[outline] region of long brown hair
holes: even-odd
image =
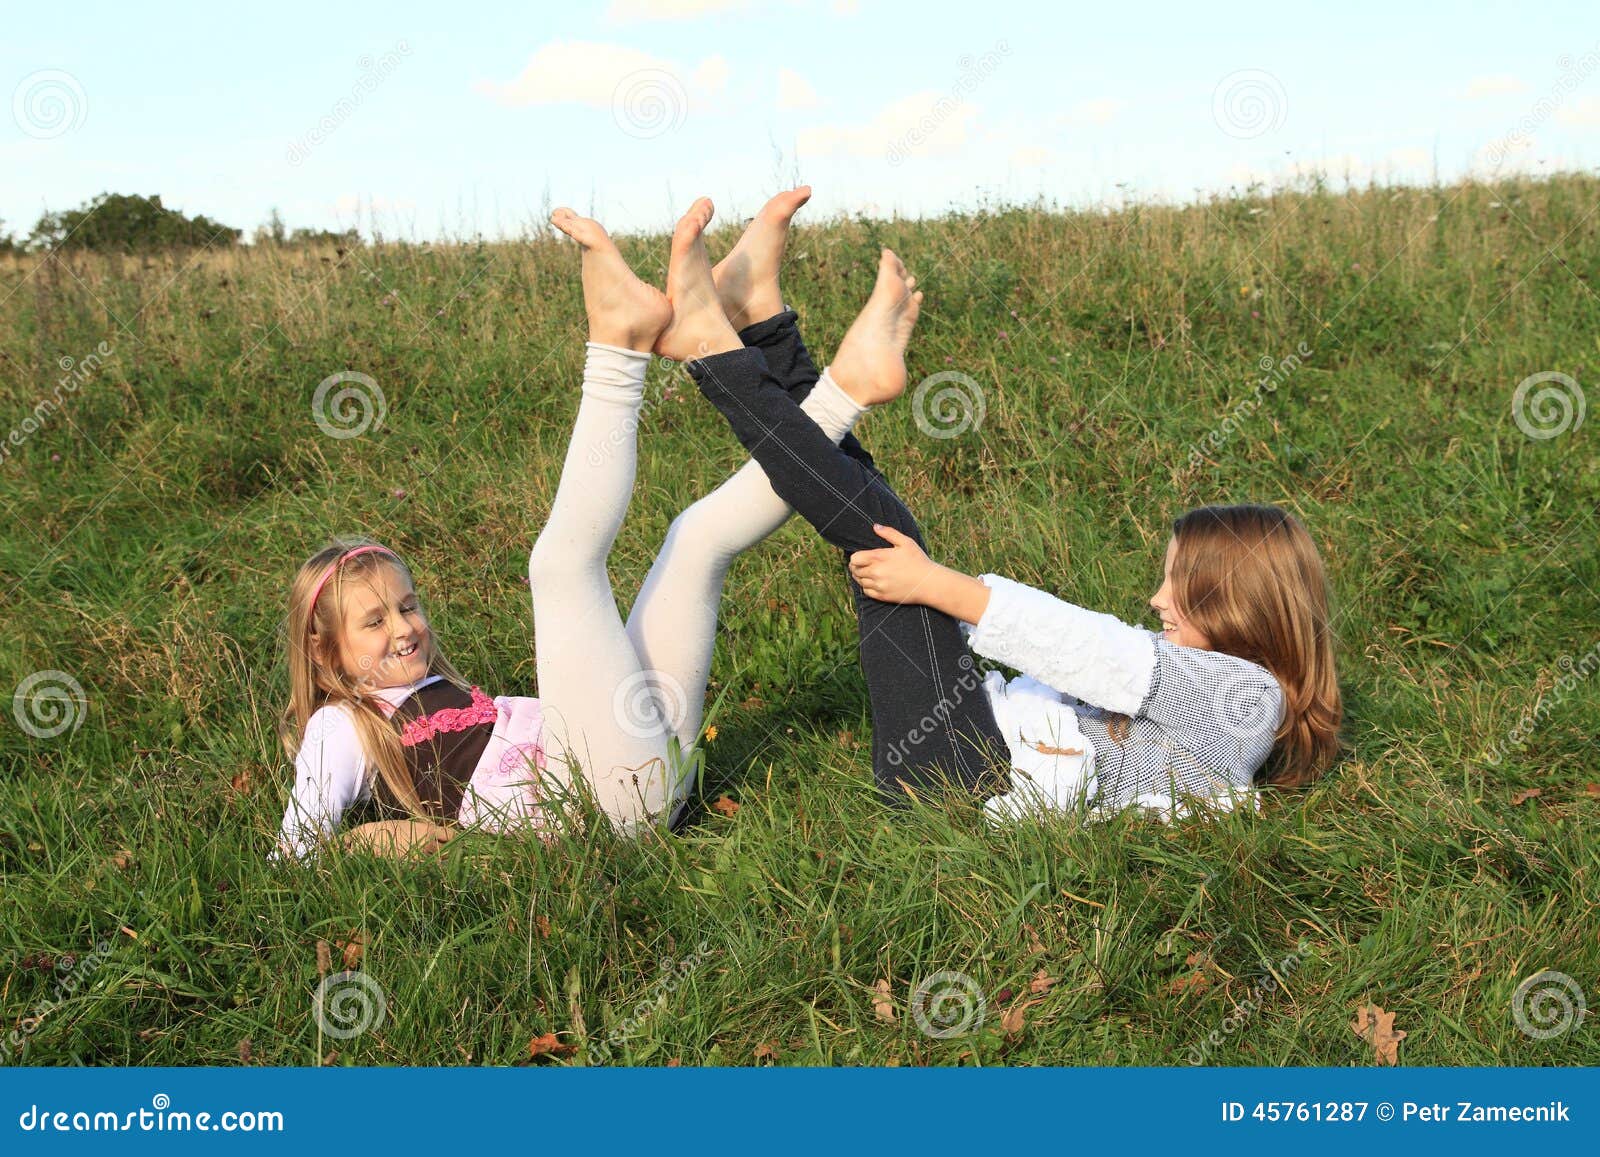
[[[297,758],[310,718],[322,705],[343,704],[349,707],[369,768],[376,772],[369,784],[379,802],[419,817],[426,815],[413,784],[399,734],[372,693],[378,671],[353,678],[346,674],[338,659],[344,620],[346,589],[383,566],[394,569],[416,588],[409,566],[388,549],[364,553],[340,564],[317,598],[313,618],[312,595],[320,578],[330,565],[355,546],[380,545],[365,537],[333,538],[301,565],[291,584],[285,627],[285,650],[291,695],[279,722],[280,737],[292,764]],[[427,675],[438,674],[464,690],[470,686],[444,655],[430,629],[430,660]]]
[[[1285,699],[1285,717],[1275,736],[1273,754],[1255,776],[1259,782],[1297,788],[1314,782],[1338,757],[1343,708],[1335,667],[1335,640],[1329,621],[1329,591],[1323,561],[1312,538],[1294,514],[1272,505],[1207,505],[1185,512],[1171,524],[1175,544],[1170,578],[1178,610],[1210,641],[1211,649],[1261,664],[1277,679]]]

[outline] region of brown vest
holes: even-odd
[[[466,692],[443,678],[412,692],[389,718],[399,733],[412,783],[426,817],[452,822],[457,819],[464,792],[492,734],[497,715],[493,700],[475,686]],[[402,818],[408,814],[378,777],[373,784],[373,798],[386,817]]]

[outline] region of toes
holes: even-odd
[[[586,247],[595,247],[603,245],[610,239],[604,228],[597,221],[579,216],[571,208],[559,207],[551,215],[551,224]]]

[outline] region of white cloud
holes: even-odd
[[[1600,98],[1587,97],[1558,108],[1555,113],[1555,120],[1560,123],[1587,127],[1600,125]]]
[[[653,21],[678,21],[695,19],[715,13],[744,7],[743,0],[613,0],[606,16],[613,25]]]
[[[1028,168],[1041,167],[1050,161],[1054,155],[1050,149],[1037,146],[1023,146],[1013,151],[1009,158],[1012,166],[1020,168]]]
[[[540,46],[520,73],[508,85],[480,80],[474,89],[502,105],[511,107],[572,102],[610,109],[626,81],[631,90],[645,87],[669,95],[673,89],[693,89],[703,93],[716,93],[726,86],[731,70],[722,56],[710,56],[691,69],[626,46],[598,42],[559,41]]]
[[[1484,97],[1519,93],[1526,90],[1526,85],[1512,74],[1496,74],[1476,77],[1469,82],[1463,95],[1467,99],[1475,99]]]
[[[822,125],[802,130],[796,139],[797,153],[811,155],[840,153],[858,156],[886,156],[891,162],[913,155],[945,155],[959,151],[966,142],[976,114],[974,107],[947,94],[925,89],[884,107],[870,122],[851,125]]]
[[[853,16],[859,14],[859,5],[858,0],[833,0],[832,7],[835,14],[843,16]]]
[[[1109,98],[1098,98],[1077,102],[1060,119],[1063,123],[1083,125],[1108,123],[1118,115],[1123,107],[1123,102]]]
[[[778,93],[777,108],[782,109],[800,109],[814,107],[820,103],[813,86],[801,75],[787,68],[780,68],[778,76]]]

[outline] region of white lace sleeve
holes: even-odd
[[[313,853],[319,840],[333,833],[345,811],[367,797],[366,760],[352,718],[344,707],[324,706],[311,716],[296,762],[294,787],[283,820],[278,846],[269,858],[277,862],[287,855],[303,860]]]

